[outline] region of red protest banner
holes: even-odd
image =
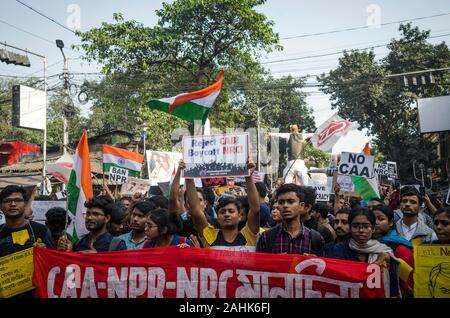
[[[274,298],[278,297],[291,298],[346,297],[354,298],[371,297],[385,297],[379,266],[371,264],[308,256],[284,254],[271,255],[259,253],[190,248],[182,249],[178,247],[163,247],[133,251],[123,251],[93,254],[70,253],[60,252],[48,249],[36,248],[34,252],[34,272],[33,281],[36,288],[36,297],[47,298],[164,298]]]

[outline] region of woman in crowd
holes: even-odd
[[[382,271],[385,293],[386,297],[400,297],[399,285],[398,262],[392,250],[392,249],[376,240],[371,238],[375,231],[376,221],[374,213],[367,208],[358,206],[349,213],[348,220],[350,227],[350,238],[336,245],[332,252],[331,257],[338,259],[374,263],[380,265]]]
[[[413,245],[403,237],[399,236],[395,228],[394,217],[394,212],[390,207],[383,204],[380,204],[371,208],[376,218],[376,223],[374,237],[380,242],[388,246],[393,250],[394,254],[399,260],[400,285],[402,294],[404,296],[413,297],[413,274],[414,262]]]
[[[165,209],[157,209],[152,211],[147,218],[146,231],[147,240],[144,244],[143,248],[149,248],[165,246],[194,247],[192,240],[197,241],[191,234],[190,239],[176,234],[181,226],[181,222],[176,213],[171,213]]]
[[[450,244],[450,207],[446,206],[448,207],[443,207],[438,209],[434,215],[434,224],[436,235],[437,233],[438,240],[433,241],[433,244]]]

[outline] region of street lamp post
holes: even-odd
[[[64,100],[65,104],[63,107],[63,154],[66,154],[69,141],[69,132],[67,120],[66,110],[68,99],[68,91],[69,87],[68,82],[67,61],[67,59],[65,55],[63,50],[64,46],[64,44],[62,40],[56,40],[56,46],[60,49],[63,56],[64,62],[63,70],[64,88],[66,90],[66,94]]]

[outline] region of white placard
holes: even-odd
[[[141,179],[132,177],[128,177],[128,180],[126,184],[122,184],[121,189],[121,194],[127,196],[131,196],[135,194],[136,193],[142,193],[140,194],[144,195],[147,193],[150,188],[151,184],[151,180]]]
[[[337,183],[339,184],[341,193],[342,192],[354,192],[355,190],[355,186],[352,181],[352,178],[349,176],[342,175],[338,175],[337,178]]]
[[[109,170],[109,179],[112,184],[126,184],[128,180],[128,170],[124,168],[120,168],[115,166],[111,166]]]
[[[163,152],[150,150],[146,152],[149,177],[152,183],[151,186],[157,186],[158,183],[169,182],[171,181],[171,176],[175,174],[177,169],[179,160],[182,158],[182,154],[175,152]]]
[[[356,153],[342,152],[341,158],[338,170],[339,174],[345,175],[365,177],[366,178],[373,178],[374,174],[373,175],[374,165],[374,156],[366,155],[360,153]]]
[[[374,172],[375,176],[382,175],[388,177],[388,179],[393,179],[397,178],[397,172],[396,163],[394,162],[387,162],[385,163],[375,163],[374,166]]]
[[[316,192],[316,201],[323,201],[328,202],[330,198],[331,188],[326,185],[312,185]]]
[[[184,178],[204,178],[221,177],[244,176],[248,175],[247,163],[248,153],[248,133],[242,133],[238,134],[217,135],[205,136],[185,136],[183,139],[183,157],[186,167],[184,174]]]

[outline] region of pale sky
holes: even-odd
[[[429,18],[425,17],[441,14],[450,13],[450,0],[395,0],[372,1],[358,0],[343,0],[339,1],[325,0],[306,1],[298,0],[268,0],[266,4],[257,9],[275,22],[274,30],[279,33],[284,50],[280,52],[275,52],[261,58],[261,62],[277,77],[289,74],[295,76],[316,75],[330,70],[337,66],[340,54],[318,57],[317,55],[340,52],[344,49],[361,48],[388,43],[392,37],[399,38],[398,24],[367,28],[358,30],[287,39],[285,38],[370,25],[422,18],[413,22],[414,25],[431,30],[431,36],[441,36],[430,40],[433,44],[450,40],[450,15]],[[80,44],[79,39],[71,32],[36,13],[15,0],[3,0],[0,15],[0,41],[46,55],[48,59],[48,75],[60,73],[63,66],[61,53],[54,43],[55,39],[62,39],[66,44],[65,54],[70,57],[69,68],[70,72],[99,72],[99,65],[90,65],[79,58],[83,55],[67,48],[72,44]],[[148,26],[154,26],[156,22],[155,10],[162,8],[162,1],[156,0],[149,1],[137,0],[121,1],[117,0],[81,1],[20,0],[71,29],[75,28],[85,31],[98,26],[104,21],[111,23],[113,12],[122,12],[125,19],[134,19]],[[316,125],[319,126],[333,114],[328,97],[317,90],[317,86],[303,90],[311,93],[306,102],[313,108]],[[0,75],[19,76],[43,76],[42,70],[43,64],[39,59],[30,56],[32,67],[28,68],[0,63]],[[362,132],[349,134],[332,152],[349,151],[352,146],[357,153],[368,139]],[[373,49],[378,59],[383,58],[388,50],[385,46]],[[50,87],[60,81],[56,76],[49,80]],[[89,104],[79,105],[85,115],[88,111]],[[308,83],[318,83],[313,76],[308,79]],[[75,79],[80,85],[84,78],[79,76]],[[272,63],[284,59],[295,59],[290,61]]]

